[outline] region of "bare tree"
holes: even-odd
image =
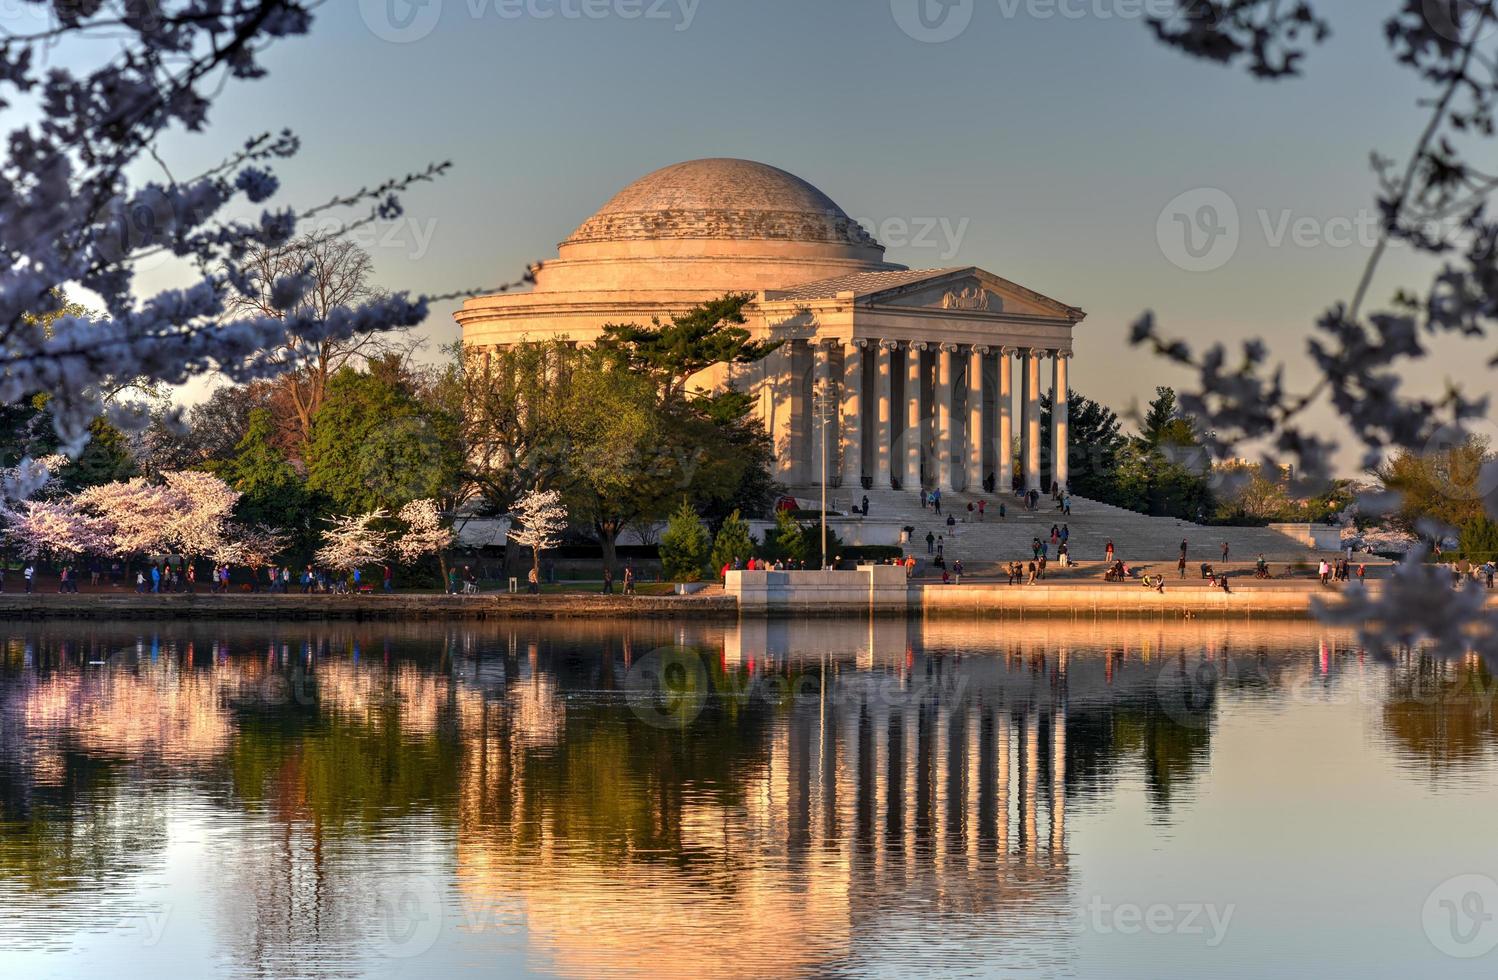
[[[240,292],[229,298],[228,309],[234,315],[262,315],[281,319],[304,314],[320,322],[331,311],[375,298],[379,292],[372,286],[373,264],[369,254],[349,240],[305,235],[277,248],[253,249],[244,262],[245,279]],[[393,354],[405,359],[421,346],[421,341],[402,331],[356,333],[346,338],[306,339],[292,331],[273,356],[284,372],[276,382],[290,406],[299,442],[304,443],[311,438],[312,421],[325,398],[328,382],[342,367],[359,367],[372,359]],[[296,302],[287,307],[278,302],[276,283],[302,277],[307,287]]]

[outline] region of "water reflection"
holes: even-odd
[[[884,971],[1016,975],[1087,971],[1099,938],[1073,925],[1108,851],[1073,844],[1078,819],[1088,842],[1105,840],[1136,796],[1158,829],[1183,819],[1214,767],[1214,739],[1334,700],[1379,723],[1372,751],[1433,794],[1448,772],[1493,782],[1492,676],[1479,661],[1435,662],[1413,651],[1394,664],[1373,664],[1345,639],[1306,624],[1042,620],[1030,624],[750,622],[736,627],[589,623],[486,627],[194,624],[142,629],[72,624],[9,628],[0,651],[0,964],[59,971],[58,952],[101,969],[122,946],[142,974],[166,958],[241,975],[362,976],[414,961],[435,974],[533,971],[574,975],[792,975]]]

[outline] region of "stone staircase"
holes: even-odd
[[[916,493],[884,489],[868,491],[870,516],[851,519],[873,532],[863,538],[896,541],[901,527],[915,527],[909,549],[919,556],[926,554],[925,534],[932,532],[943,538],[948,560],[959,558],[974,572],[993,563],[1030,559],[1032,538],[1048,541],[1052,524],[1069,526],[1069,553],[1074,561],[1090,564],[1103,561],[1107,542],[1112,539],[1117,557],[1130,562],[1175,562],[1183,538],[1188,542],[1188,561],[1193,575],[1202,560],[1220,565],[1222,543],[1229,543],[1231,564],[1251,563],[1262,553],[1270,562],[1315,561],[1321,555],[1299,541],[1269,528],[1241,527],[1210,527],[1172,518],[1154,517],[1074,496],[1071,516],[1063,516],[1049,497],[1042,497],[1038,511],[1028,512],[1014,496],[1003,497],[1008,516],[998,518],[998,497],[987,496],[987,518],[981,522],[966,509],[970,502],[976,506],[978,495],[956,492],[943,495],[941,516],[921,507]],[[865,493],[828,489],[829,508],[847,514]],[[815,509],[819,490],[801,485],[789,491]],[[950,529],[945,523],[948,513],[958,522]],[[1054,562],[1055,547],[1049,553]]]

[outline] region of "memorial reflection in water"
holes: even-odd
[[[864,624],[757,622],[728,626],[590,623],[496,627],[178,625],[135,629],[58,624],[7,631],[0,683],[0,895],[7,907],[0,944],[48,966],[51,953],[91,954],[156,930],[155,950],[203,936],[233,972],[361,973],[410,956],[460,972],[477,956],[544,973],[808,974],[892,964],[912,972],[979,964],[988,972],[1054,972],[1089,955],[1072,924],[1085,902],[1072,826],[1137,799],[1167,825],[1211,769],[1224,703],[1288,705],[1357,681],[1382,725],[1381,747],[1405,773],[1489,776],[1496,732],[1458,693],[1493,689],[1480,661],[1433,662],[1416,654],[1384,666],[1310,624],[1108,623],[910,624],[878,620]],[[389,925],[416,908],[409,930]]]

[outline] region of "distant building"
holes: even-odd
[[[559,338],[592,343],[607,323],[648,323],[734,291],[755,296],[746,312],[753,335],[787,342],[761,363],[720,367],[692,381],[701,388],[728,384],[758,394],[760,414],[773,440],[778,479],[795,486],[818,480],[813,393],[821,386],[838,399],[832,481],[846,487],[978,489],[989,476],[1004,488],[1016,471],[1031,489],[1068,482],[1066,382],[1075,328],[1085,313],[972,266],[914,271],[884,261],[884,247],[815,186],[777,168],[742,160],[706,159],[669,166],[630,184],[560,244],[558,259],[543,265],[533,291],[470,299],[456,316],[469,349]],[[1059,397],[1052,472],[1043,472],[1039,401],[1046,382]],[[1012,450],[1015,424],[1023,443],[1018,461]],[[1021,367],[1017,393],[1012,376],[1016,356]]]

